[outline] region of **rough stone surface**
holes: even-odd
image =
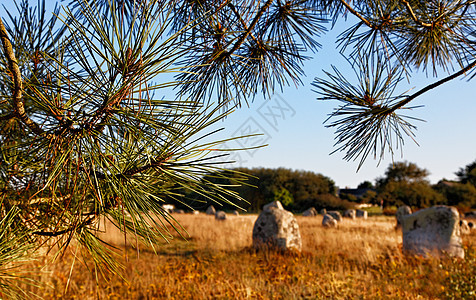
[[[273,208],[267,208],[261,212],[256,221],[253,228],[252,238],[253,240],[253,247],[257,249],[266,248],[274,248],[283,251],[301,251],[302,246],[302,242],[298,224],[294,215],[290,212],[283,209]]]
[[[467,220],[460,220],[459,224],[460,226],[460,233],[463,234],[470,234],[471,232],[471,226],[470,228],[469,224]]]
[[[272,202],[267,204],[263,206],[263,211],[268,210],[272,208],[275,208],[283,210],[284,209],[280,201],[274,201]]]
[[[359,218],[367,219],[368,217],[368,212],[363,210],[358,209],[357,211],[356,209],[356,217]]]
[[[211,205],[207,208],[206,213],[208,215],[215,215],[216,213],[216,211],[213,205]]]
[[[397,227],[400,227],[401,225],[401,221],[403,217],[407,215],[412,214],[412,211],[410,207],[405,205],[403,206],[401,206],[398,208],[396,213]]]
[[[459,216],[458,212],[456,208],[445,206],[435,206],[430,208],[424,209],[403,217],[402,220],[403,250],[407,253],[425,257],[443,257],[448,256],[464,258],[464,251],[462,247],[462,240],[460,235]]]
[[[173,213],[173,211],[175,208],[175,206],[171,204],[163,204],[162,207],[165,211],[169,213]]]
[[[340,212],[336,211],[328,211],[327,214],[332,216],[336,221],[341,222],[342,220],[342,214],[341,216]]]
[[[465,214],[465,218],[467,218],[476,219],[476,211],[470,211],[472,212],[468,212]]]
[[[215,218],[218,220],[226,220],[226,213],[223,211],[217,211],[215,215]]]
[[[354,219],[356,218],[356,211],[353,209],[349,209],[345,211],[344,216],[344,217]]]
[[[325,214],[323,218],[322,225],[325,227],[331,227],[336,228],[338,226],[338,222],[329,214]]]
[[[308,209],[302,213],[302,216],[310,217],[317,216],[318,214],[317,210],[313,207],[312,207]]]
[[[320,210],[320,214],[324,216],[327,212],[328,211],[324,208]]]

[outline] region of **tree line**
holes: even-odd
[[[428,207],[434,205],[447,205],[456,206],[462,210],[476,208],[476,161],[462,168],[456,172],[457,180],[453,181],[442,179],[436,184],[431,184],[427,178],[429,174],[428,170],[418,167],[417,164],[405,161],[390,164],[383,175],[373,182],[364,181],[356,188],[365,191],[362,196],[358,197],[351,193],[341,193],[333,180],[327,176],[309,171],[280,168],[238,168],[233,171],[217,171],[204,176],[202,180],[209,184],[214,184],[228,188],[241,197],[241,201],[235,202],[236,206],[219,204],[199,193],[182,191],[181,196],[178,200],[188,200],[175,202],[178,207],[204,210],[210,205],[220,205],[220,209],[231,210],[241,208],[251,212],[257,212],[266,204],[273,201],[280,201],[286,209],[296,212],[302,212],[310,207],[342,210],[350,208],[359,203],[370,203],[387,207],[407,205],[417,208]],[[191,203],[185,206],[184,202]]]

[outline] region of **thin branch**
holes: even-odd
[[[7,32],[2,20],[0,18],[0,37],[2,41],[3,46],[4,54],[8,62],[8,67],[13,79],[13,99],[14,103],[15,115],[29,128],[37,135],[42,135],[46,132],[36,123],[27,116],[22,99],[22,76],[18,64],[17,60],[15,56],[11,42],[9,41]]]
[[[241,23],[243,27],[246,31],[248,31],[250,30],[245,21],[243,19],[240,13],[237,11],[235,6],[230,2],[229,1],[228,6],[232,11],[234,13]],[[255,41],[257,41],[256,37],[251,33],[251,30],[250,33],[251,38]]]
[[[273,1],[272,0],[268,0],[258,12],[246,31],[238,40],[234,45],[230,52],[228,54],[230,55],[236,51],[244,42],[253,29],[256,25],[261,17],[268,8],[269,8]]]
[[[464,68],[457,72],[438,81],[425,87],[412,95],[409,96],[404,100],[400,102],[396,105],[395,106],[391,107],[389,112],[392,112],[404,106],[419,96],[439,86],[460,76],[472,69],[472,68],[476,66],[476,60]]]
[[[367,26],[373,29],[377,29],[372,23],[365,18],[359,13],[352,8],[345,0],[340,0],[340,1],[349,11],[350,12],[365,23]]]
[[[0,121],[7,120],[11,119],[16,117],[15,113],[11,112],[11,113],[1,116],[0,117]]]
[[[428,28],[430,28],[434,25],[430,23],[425,23],[418,19],[413,10],[411,6],[407,0],[402,0],[402,1],[405,5],[412,18],[414,22],[421,26]]]
[[[76,230],[85,226],[90,225],[95,219],[95,215],[94,217],[90,217],[90,218],[83,221],[79,226],[73,227],[68,228],[64,230],[50,232],[46,231],[36,231],[32,233],[35,235],[43,236],[54,237],[59,236]]]

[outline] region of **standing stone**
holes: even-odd
[[[298,224],[296,219],[292,213],[283,209],[268,207],[261,212],[256,221],[253,228],[252,238],[253,240],[253,246],[255,249],[268,248],[275,248],[282,251],[294,250],[295,251],[301,251],[302,243]]]
[[[332,218],[339,222],[343,221],[342,220],[342,214],[341,216],[340,212],[336,211],[328,211],[327,214],[331,216],[332,216]]]
[[[215,215],[215,219],[220,220],[226,220],[226,213],[223,211],[217,211]]]
[[[441,206],[435,206],[430,208],[424,209],[403,217],[402,220],[403,250],[408,253],[425,257],[441,257],[450,256],[464,258],[464,251],[462,247],[462,240],[460,235],[459,216],[458,212],[455,207]]]
[[[356,218],[356,211],[353,209],[349,209],[345,211],[344,216],[344,217],[354,219]]]
[[[310,217],[317,216],[318,214],[317,210],[313,207],[312,207],[308,209],[302,213],[302,216]]]
[[[475,229],[474,228],[474,223],[472,221],[468,221],[468,226],[470,229],[471,230]]]
[[[467,220],[461,220],[459,221],[460,229],[460,233],[463,234],[470,234],[471,230],[471,226],[470,228],[469,224]]]
[[[397,223],[397,227],[400,227],[402,223],[401,223],[402,218],[407,215],[412,214],[412,211],[410,207],[405,205],[404,206],[400,206],[397,211],[396,214]]]
[[[322,224],[324,227],[335,228],[338,226],[338,222],[332,216],[328,214],[325,214],[323,218]]]
[[[267,210],[272,208],[283,209],[284,209],[280,201],[274,201],[272,202],[267,204],[263,206],[263,210]]]
[[[216,211],[213,205],[211,205],[207,208],[206,213],[208,215],[215,215],[216,213]]]
[[[363,210],[358,209],[357,211],[356,209],[356,217],[359,218],[367,219],[368,217],[368,212]]]
[[[162,207],[165,211],[169,213],[173,213],[173,211],[175,208],[175,206],[171,204],[163,204]]]
[[[320,214],[324,216],[327,212],[328,211],[324,208],[320,210]]]
[[[468,212],[465,214],[465,218],[467,218],[476,219],[476,211],[470,211],[472,212]]]

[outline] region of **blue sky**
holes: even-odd
[[[267,147],[254,150],[242,151],[232,156],[237,162],[229,167],[237,166],[248,167],[268,167],[273,168],[282,167],[313,171],[331,177],[339,187],[354,187],[366,180],[373,182],[377,177],[382,176],[393,159],[388,153],[382,162],[370,159],[357,171],[358,162],[349,162],[342,160],[344,153],[329,155],[334,149],[334,129],[325,128],[323,123],[338,103],[315,100],[318,95],[312,91],[311,83],[316,76],[324,76],[323,69],[330,70],[331,65],[335,65],[352,79],[354,74],[336,50],[335,37],[340,28],[319,38],[324,47],[303,67],[307,76],[302,78],[304,85],[297,87],[286,87],[268,100],[258,96],[248,107],[244,106],[215,126],[226,128],[218,135],[223,138],[249,133],[260,132],[264,134],[258,138],[241,140],[241,145],[231,141],[225,146],[231,148],[267,143]],[[419,167],[427,169],[430,173],[429,180],[434,183],[443,178],[455,179],[454,173],[460,168],[476,160],[476,104],[474,82],[468,82],[464,79],[456,79],[416,99],[411,105],[424,105],[424,107],[411,111],[411,115],[425,120],[425,122],[417,122],[416,140],[419,146],[409,138],[406,139],[402,154],[397,151],[393,160],[415,162]],[[414,74],[409,86],[418,90],[435,79],[426,78],[425,74]],[[6,6],[11,12],[14,8],[13,2],[7,1]],[[341,31],[346,25],[340,25]]]
[[[246,133],[245,129],[262,130],[264,134],[261,141],[265,141],[269,146],[252,151],[246,151],[234,156],[240,166],[249,167],[282,167],[313,171],[329,177],[340,187],[354,187],[366,180],[374,182],[376,178],[383,176],[386,169],[394,161],[408,161],[428,170],[430,174],[429,179],[432,184],[444,178],[451,180],[456,178],[454,172],[476,160],[476,107],[474,81],[469,82],[464,78],[458,78],[423,95],[412,102],[411,106],[424,105],[407,113],[412,116],[423,119],[424,122],[414,121],[417,126],[415,142],[410,138],[406,138],[404,148],[396,151],[394,156],[387,154],[381,162],[370,157],[357,173],[358,161],[343,161],[344,153],[329,154],[334,151],[334,129],[325,127],[323,123],[339,102],[317,101],[318,94],[312,91],[311,83],[315,77],[324,76],[323,69],[331,72],[331,64],[335,66],[352,80],[355,75],[336,49],[335,36],[340,32],[338,28],[318,39],[324,46],[304,67],[307,77],[302,78],[303,86],[286,88],[281,92],[277,92],[268,102],[262,97],[257,97],[249,107],[243,107],[220,124],[225,128],[223,136],[235,136],[239,133]],[[436,80],[431,75],[427,77],[425,73],[420,72],[412,75],[409,85],[403,82],[402,92],[412,88],[414,92]],[[441,78],[448,75],[442,72],[438,74]],[[261,142],[257,139],[247,144]],[[345,24],[338,26],[344,28]]]

